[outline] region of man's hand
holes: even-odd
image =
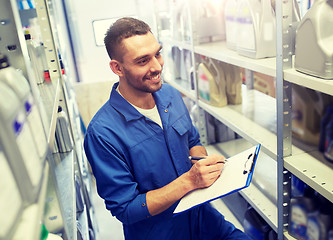
[[[217,180],[221,173],[222,169],[224,165],[225,158],[220,155],[214,154],[210,156],[209,156],[197,161],[196,160],[192,160],[193,165],[191,169],[187,172],[189,179],[190,180],[192,184],[192,188],[195,189],[208,187],[214,183]]]
[[[214,155],[208,156],[201,160],[195,162],[191,169],[170,183],[165,186],[161,188],[149,191],[146,196],[147,206],[150,214],[153,216],[162,212],[168,208],[186,194],[191,191],[200,188],[204,188],[209,186],[213,184],[218,178],[224,165],[225,158],[222,155]],[[203,151],[205,152],[200,152],[201,157],[207,152]],[[200,156],[198,155],[194,155],[193,152],[189,152],[195,156]]]

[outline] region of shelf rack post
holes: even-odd
[[[276,1],[277,45],[276,68],[276,79],[277,113],[277,155],[278,199],[278,240],[284,240],[284,232],[288,229],[291,183],[291,173],[284,168],[284,157],[291,155],[292,138],[291,133],[291,115],[292,111],[291,107],[292,105],[291,100],[292,88],[291,84],[285,81],[283,72],[284,70],[292,67],[292,58],[293,50],[291,40],[292,32],[290,31],[292,23],[292,18],[293,0],[286,0],[282,1]]]

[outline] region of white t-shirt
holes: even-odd
[[[155,122],[156,123],[163,129],[163,126],[161,120],[156,104],[155,105],[152,109],[143,109],[136,106],[130,103],[133,107],[143,115],[148,118]],[[123,97],[119,90],[119,87],[116,88],[117,92]]]

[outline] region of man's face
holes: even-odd
[[[151,93],[155,92],[160,89],[162,84],[161,79],[161,74],[164,62],[160,52],[162,48],[153,35],[150,32],[144,35],[137,35],[123,40],[123,52],[124,52],[122,65],[123,69],[123,74],[122,78],[126,83],[127,90],[137,92]]]

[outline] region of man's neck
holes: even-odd
[[[133,94],[129,93],[126,91],[122,90],[120,86],[119,85],[117,89],[124,99],[125,99],[130,103],[140,108],[145,109],[151,109],[155,107],[155,101],[152,94],[150,93],[143,93],[139,95],[137,94]]]

